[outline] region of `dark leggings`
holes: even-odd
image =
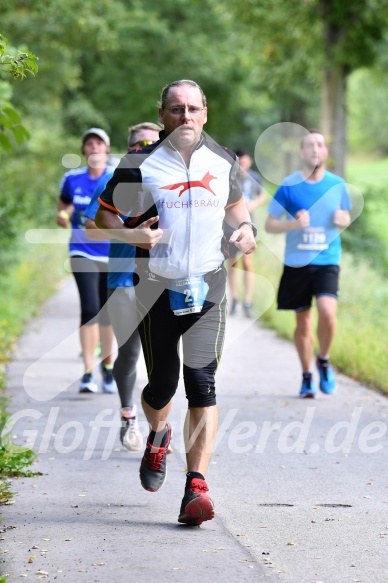
[[[107,300],[107,264],[102,262],[92,260],[82,256],[71,256],[71,267],[79,292],[81,308],[81,326],[86,324],[91,325],[97,323],[104,326],[108,326],[110,322],[107,309],[105,305]]]
[[[186,395],[189,407],[208,407],[216,404],[215,383],[215,375],[221,355],[225,329],[226,306],[225,285],[226,279],[225,268],[221,269],[211,276],[208,282],[210,287],[202,312],[180,316],[175,316],[170,307],[168,290],[154,282],[140,282],[136,288],[139,321],[139,329],[148,375],[148,383],[143,392],[143,397],[146,403],[156,410],[162,409],[170,402],[176,391],[179,379],[180,361],[178,350],[179,341],[182,336],[183,356],[183,372]]]
[[[108,309],[110,318],[116,338],[118,346],[118,355],[114,364],[113,374],[117,385],[121,403],[121,407],[133,407],[133,394],[136,378],[136,367],[140,351],[140,341],[137,326],[135,291],[133,287],[122,287],[108,290]]]

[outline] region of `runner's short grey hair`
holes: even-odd
[[[181,80],[174,81],[164,87],[161,92],[161,96],[157,106],[164,110],[169,97],[170,89],[174,87],[178,87],[186,85],[197,88],[200,92],[202,99],[203,106],[206,107],[207,103],[206,97],[202,89],[196,82],[192,80],[183,79]]]

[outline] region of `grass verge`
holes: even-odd
[[[374,159],[372,156],[369,160],[363,155],[359,157],[353,156],[349,156],[348,162],[346,166],[346,176],[348,181],[360,187],[361,189],[366,186],[369,187],[385,187],[388,170],[388,158]]]
[[[23,239],[15,250],[13,260],[13,267],[1,275],[0,286],[1,301],[0,308],[0,454],[0,503],[8,503],[12,495],[10,488],[10,478],[37,474],[24,470],[35,461],[35,453],[26,448],[14,448],[6,436],[2,435],[8,416],[6,408],[11,395],[7,394],[5,367],[11,356],[17,338],[28,320],[36,315],[42,302],[54,292],[58,283],[65,273],[63,267],[64,260],[67,255],[67,249],[62,245],[29,245]]]

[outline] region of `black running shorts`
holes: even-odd
[[[278,310],[290,310],[301,311],[311,308],[313,296],[318,297],[324,295],[333,297],[337,299],[339,294],[339,265],[306,265],[308,266],[294,267],[284,266],[284,270],[280,281],[277,300],[278,300]]]

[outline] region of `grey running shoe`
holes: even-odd
[[[244,302],[243,307],[245,317],[250,318],[252,318],[253,317],[252,304],[248,302]]]
[[[136,404],[132,407],[126,407],[121,410],[122,415],[121,420],[122,425],[120,433],[120,439],[122,444],[128,451],[133,452],[140,451],[143,447],[143,439],[138,425],[137,410]]]

